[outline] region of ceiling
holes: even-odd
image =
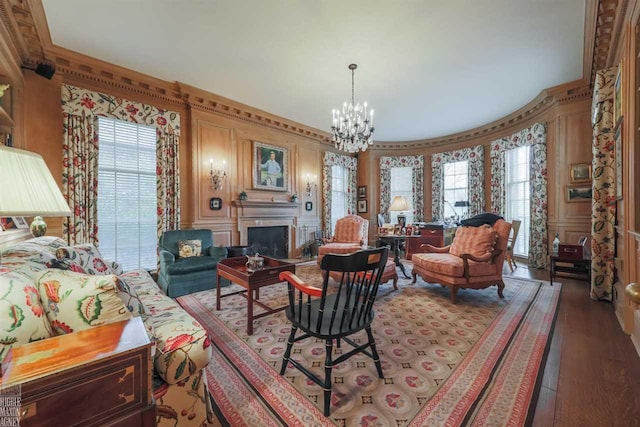
[[[355,97],[375,108],[375,141],[406,141],[438,137],[473,128],[497,120],[527,104],[543,89],[582,78],[585,0],[313,0],[135,0],[42,0],[53,43],[72,50],[169,81],[180,81],[321,130],[330,131],[331,110],[350,98],[351,82],[349,63],[359,64],[355,74]]]

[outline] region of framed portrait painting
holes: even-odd
[[[366,199],[367,197],[367,193],[366,191],[367,187],[365,186],[359,186],[358,189],[358,198],[361,199]]]
[[[258,189],[276,191],[288,191],[288,149],[256,141],[253,142],[253,188]]]

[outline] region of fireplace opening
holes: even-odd
[[[289,237],[288,234],[288,226],[272,226],[268,227],[248,227],[248,237],[247,241],[253,252],[266,256],[279,259],[288,258],[289,249],[288,244]]]

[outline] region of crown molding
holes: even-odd
[[[399,142],[376,142],[370,149],[374,151],[380,150],[426,148],[463,143],[474,139],[504,136],[509,130],[519,125],[523,127],[537,119],[552,107],[561,103],[585,100],[590,100],[592,96],[592,90],[581,80],[571,82],[544,90],[528,104],[516,111],[496,121],[465,131],[437,138]]]

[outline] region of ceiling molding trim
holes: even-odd
[[[569,83],[544,90],[532,101],[517,111],[501,119],[473,129],[439,138],[400,142],[380,142],[376,141],[370,150],[408,149],[438,147],[448,145],[464,143],[479,138],[495,136],[500,137],[505,135],[509,129],[515,128],[519,125],[524,127],[535,118],[537,118],[552,107],[560,103],[592,99],[592,90],[581,80]]]
[[[44,50],[39,35],[40,30],[36,25],[33,16],[31,3],[27,0],[0,0],[0,8],[4,9],[2,12],[5,23],[10,32],[11,38],[19,53],[23,65],[34,65],[45,59]],[[45,14],[43,8],[41,13]]]
[[[591,85],[594,84],[596,71],[613,66],[613,59],[616,44],[620,39],[623,24],[624,12],[625,11],[629,0],[599,0],[598,5],[596,23],[596,27],[590,81]]]
[[[254,123],[297,135],[303,136],[320,142],[333,145],[330,134],[317,129],[252,107],[192,86],[181,82],[177,82],[182,99],[193,109],[197,109],[223,115],[232,118]]]

